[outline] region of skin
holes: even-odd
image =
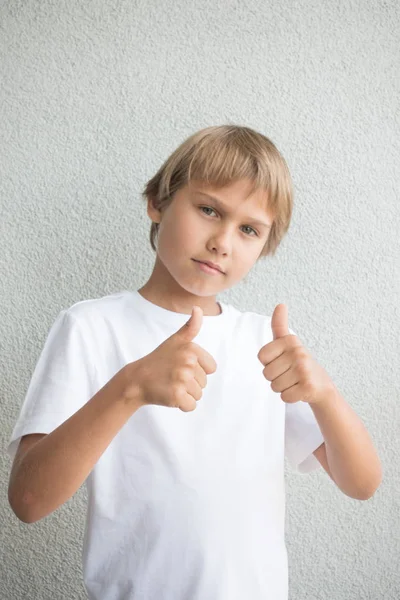
[[[149,199],[147,210],[149,216],[153,222],[160,223],[158,235],[158,250],[152,273],[147,283],[137,291],[146,299],[161,307],[178,313],[190,315],[195,304],[202,308],[204,316],[214,316],[220,314],[221,310],[216,298],[217,294],[232,287],[247,275],[259,257],[267,241],[270,227],[273,221],[273,215],[268,210],[267,198],[265,190],[259,190],[248,197],[251,187],[251,181],[243,179],[219,189],[193,181],[188,185],[178,190],[169,206],[161,212],[155,209]],[[225,272],[214,276],[203,272],[193,260],[209,260],[220,265]],[[198,190],[215,196],[230,208],[223,212],[218,209],[212,199],[198,194]],[[249,217],[267,224],[263,227],[253,223]]]

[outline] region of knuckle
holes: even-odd
[[[193,378],[193,374],[191,369],[190,368],[182,367],[179,371],[178,380],[180,384],[184,384],[188,382]]]
[[[304,348],[300,346],[295,346],[292,350],[293,354],[296,358],[300,358],[304,356],[305,354]]]
[[[197,364],[197,356],[193,355],[189,355],[187,358],[186,363],[188,366],[193,367]]]
[[[307,354],[304,349],[300,348],[296,348],[293,352],[293,358],[297,365],[301,367],[301,368],[305,368],[306,364]]]
[[[307,357],[301,357],[297,362],[298,369],[305,375],[307,375],[310,371],[310,365],[307,359]]]
[[[188,366],[192,367],[196,365],[197,363],[197,357],[195,353],[191,350],[186,349],[183,358],[182,363]]]
[[[178,396],[180,394],[181,388],[181,384],[178,382],[176,382],[172,384],[171,389],[172,395],[174,398]]]

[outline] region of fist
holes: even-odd
[[[271,382],[272,391],[280,392],[281,398],[284,402],[293,403],[301,400],[310,404],[323,401],[334,389],[334,385],[328,374],[314,359],[296,335],[290,334],[288,324],[288,310],[285,304],[279,304],[274,310],[271,322],[271,327],[273,335],[273,341],[262,347],[257,356],[260,361],[264,366],[263,374],[266,379]]]
[[[203,310],[199,307],[194,305],[190,319],[176,332],[148,355],[130,364],[135,367],[132,379],[140,388],[140,396],[142,404],[152,404],[176,408],[186,412],[195,410],[197,401],[201,399],[203,390],[207,384],[207,375],[215,372],[217,367],[215,360],[208,352],[192,341],[200,331],[203,319]]]

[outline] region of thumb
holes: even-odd
[[[203,322],[203,310],[198,306],[192,306],[192,313],[189,319],[176,333],[186,341],[190,341],[196,337],[200,330]]]
[[[283,337],[290,334],[288,324],[288,307],[284,304],[280,304],[275,307],[272,317],[271,322],[271,327],[273,335],[274,340],[278,338]]]

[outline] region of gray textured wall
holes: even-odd
[[[46,336],[59,311],[80,300],[97,297],[123,289],[138,289],[148,279],[155,258],[148,241],[149,220],[139,194],[143,184],[183,139],[202,127],[230,122],[252,126],[272,138],[286,158],[294,180],[296,196],[292,225],[275,258],[257,265],[243,283],[219,297],[241,308],[270,314],[279,301],[289,304],[289,324],[332,376],[340,391],[366,424],[382,461],[385,479],[374,497],[364,503],[342,495],[322,469],[308,475],[295,474],[287,464],[287,542],[289,555],[291,600],[399,599],[399,382],[400,212],[399,203],[400,109],[400,9],[397,0],[327,2],[199,1],[101,1],[3,0],[0,9],[0,110],[1,290],[0,294],[2,482],[0,560],[1,599],[83,599],[81,556],[86,495],[84,488],[54,514],[31,526],[18,522],[7,503],[7,487],[10,465],[5,449]]]

